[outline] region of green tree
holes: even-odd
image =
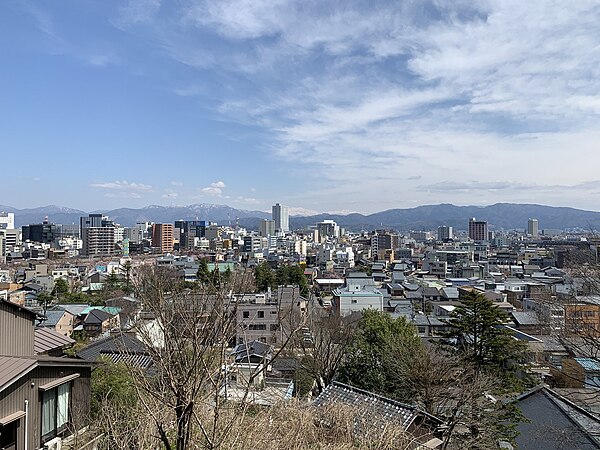
[[[53,295],[60,299],[61,298],[68,294],[70,290],[69,284],[66,280],[62,278],[58,278],[55,282],[54,285],[52,292]]]
[[[302,267],[297,265],[284,264],[279,266],[276,272],[276,285],[295,285],[299,286],[301,295],[305,297],[309,295],[308,283]]]
[[[389,314],[369,309],[363,311],[363,315],[353,341],[347,351],[345,360],[340,369],[340,379],[344,382],[363,389],[394,397],[397,397],[396,387],[393,382],[391,362],[387,356],[392,346],[403,346],[406,352],[416,352],[422,343],[415,330],[414,326],[403,317],[393,319]]]
[[[107,359],[102,359],[102,363],[92,371],[91,382],[91,415],[95,425],[104,432],[107,448],[123,448],[127,445],[134,449],[137,443],[135,433],[131,432],[139,427],[138,418],[136,412],[139,397],[132,376],[131,370],[123,364],[116,364]]]
[[[276,288],[277,284],[277,281],[270,266],[265,262],[263,262],[255,267],[254,271],[255,281],[256,287],[259,292],[267,291],[269,287]]]
[[[489,299],[480,293],[470,292],[461,300],[461,304],[452,313],[450,319],[444,320],[450,329],[444,335],[443,344],[457,350],[465,362],[474,366],[477,371],[489,371],[497,373],[506,380],[516,381],[515,377],[519,372],[523,373],[523,364],[525,357],[526,345],[522,342],[515,339],[510,330],[502,326],[506,318],[505,314]]]
[[[199,264],[197,272],[197,279],[199,283],[203,284],[207,284],[210,280],[210,274],[207,259],[203,258],[199,260]]]
[[[132,291],[131,282],[132,265],[131,261],[126,261],[121,267],[121,268],[125,273],[125,285],[123,289],[127,294],[131,292]]]
[[[222,276],[222,278],[223,282],[227,283],[231,281],[232,276],[232,272],[229,266],[228,266],[224,272]]]
[[[221,286],[221,277],[218,263],[215,262],[215,266],[213,271],[211,275],[211,282],[213,287],[218,288]]]

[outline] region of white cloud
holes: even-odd
[[[152,186],[140,183],[131,182],[125,181],[116,181],[112,182],[104,182],[92,183],[90,186],[103,189],[118,190],[141,191],[148,191],[152,189]]]
[[[373,7],[349,0],[341,7],[333,2],[223,0],[196,2],[180,11],[179,19],[160,24],[161,50],[190,67],[233,74],[219,99],[218,113],[227,119],[265,129],[269,144],[264,146],[274,159],[287,162],[307,179],[308,188],[295,197],[314,209],[339,209],[339,197],[344,198],[344,207],[356,210],[377,209],[411,202],[536,200],[547,203],[569,201],[560,186],[573,186],[582,180],[595,180],[596,142],[600,142],[596,124],[600,118],[600,97],[595,80],[600,79],[599,10],[595,1],[549,2],[543,0],[494,2],[436,1],[424,6],[422,2],[393,2]],[[209,88],[191,81],[188,88],[180,88],[177,94],[206,96]],[[222,196],[225,183],[216,182],[202,189],[203,194]],[[218,44],[214,50],[195,37],[211,34]],[[596,192],[597,187],[583,187],[578,192]],[[455,189],[435,189],[438,183]],[[503,180],[510,180],[511,189],[505,188]],[[238,78],[260,89],[251,89]],[[540,186],[556,186],[555,191]]]
[[[166,191],[162,196],[161,194],[161,198],[170,199],[174,199],[178,197],[179,195],[178,193],[170,190],[166,190]]]
[[[180,187],[184,185],[184,183],[180,181],[171,181],[170,185]]]
[[[218,181],[212,183],[208,186],[201,189],[202,192],[209,195],[217,196],[221,196],[224,188],[226,187],[225,183],[222,181]]]

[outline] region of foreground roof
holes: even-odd
[[[526,393],[519,397],[516,402],[523,414],[529,421],[519,423],[518,428],[520,435],[515,439],[520,450],[530,450],[595,449],[600,448],[600,418],[590,413],[554,391],[542,386]]]
[[[63,335],[49,328],[41,328],[37,327],[34,332],[34,350],[36,354],[41,354],[52,350],[64,348],[73,345],[76,341],[69,337]]]
[[[400,423],[405,430],[408,429],[419,415],[426,415],[425,413],[419,411],[415,406],[409,405],[348,385],[335,381],[328,385],[325,389],[316,399],[314,403],[318,406],[334,403],[342,404],[359,407],[359,413],[362,419],[369,421],[378,422],[382,419]],[[427,415],[437,423],[442,423],[439,419]]]

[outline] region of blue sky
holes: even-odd
[[[337,1],[237,0],[169,2],[160,0],[100,1],[0,2],[0,141],[4,181],[0,204],[23,207],[57,204],[89,210],[164,204],[220,203],[246,209],[268,210],[275,201],[311,211],[372,211],[434,203],[477,204],[513,202],[571,206],[597,210],[600,197],[600,28],[600,7],[596,1],[405,1],[377,2]]]

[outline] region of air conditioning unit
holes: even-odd
[[[44,450],[61,450],[62,446],[62,440],[59,436],[45,443],[43,447]]]

